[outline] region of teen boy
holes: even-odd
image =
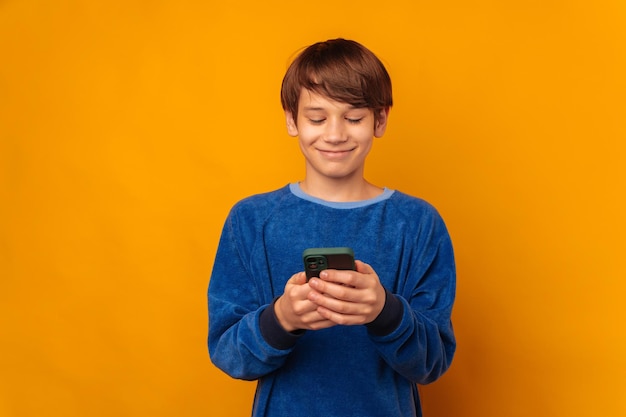
[[[392,102],[391,83],[386,69],[373,53],[354,41],[338,39],[314,44],[303,51],[290,66],[283,80],[281,96],[289,135],[297,137],[305,160],[305,178],[272,192],[250,197],[235,205],[225,222],[208,290],[209,316],[209,350],[213,363],[232,377],[258,381],[252,416],[359,416],[421,416],[417,385],[433,382],[449,368],[456,347],[450,316],[455,294],[455,269],[451,241],[441,218],[430,204],[397,191],[372,185],[364,177],[364,164],[374,138],[384,135]],[[356,271],[328,270],[306,282],[301,254],[306,248],[351,246],[357,256]]]

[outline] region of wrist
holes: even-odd
[[[365,325],[370,333],[377,336],[383,336],[388,334],[397,328],[401,321],[404,311],[403,303],[392,293],[385,289],[385,303],[379,315],[371,322]]]
[[[305,330],[295,331],[290,332],[285,330],[283,326],[279,322],[276,313],[275,305],[277,300],[276,300],[261,312],[259,325],[260,325],[260,330],[263,337],[269,345],[280,350],[289,349],[294,346],[299,339],[305,332]]]
[[[300,329],[289,323],[284,312],[282,308],[283,296],[280,296],[273,304],[272,308],[274,309],[274,313],[278,322],[283,329],[288,332],[294,332]]]

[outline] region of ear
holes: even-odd
[[[298,132],[297,125],[292,113],[289,111],[285,111],[285,115],[287,128],[287,131],[290,136],[294,137],[298,136]]]
[[[374,135],[376,137],[382,137],[386,130],[387,124],[390,108],[386,107],[378,111],[373,115],[375,116]]]

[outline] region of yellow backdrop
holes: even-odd
[[[625,248],[626,10],[623,1],[369,1],[352,2],[202,1],[4,1],[0,3],[0,416],[96,417],[101,416],[248,416],[255,384],[231,380],[211,365],[205,346],[207,327],[205,292],[222,223],[232,203],[249,194],[275,189],[303,175],[296,141],[286,135],[279,99],[279,85],[290,57],[304,45],[338,36],[359,40],[379,55],[389,68],[396,93],[387,136],[377,141],[367,169],[372,182],[424,197],[440,209],[453,236],[458,262],[458,300],[454,312],[459,351],[451,369],[438,383],[422,388],[426,416],[626,416]]]

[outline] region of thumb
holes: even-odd
[[[366,274],[370,274],[375,273],[372,267],[368,264],[358,260],[355,260],[356,271],[360,273]]]
[[[290,278],[291,283],[295,285],[301,285],[306,283],[306,275],[304,272],[300,272],[295,274]]]

